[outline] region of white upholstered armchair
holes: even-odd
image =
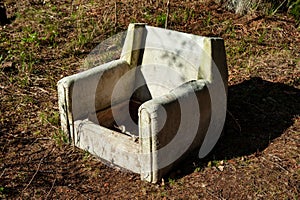
[[[62,79],[58,83],[59,106],[62,130],[67,134],[74,145],[88,151],[109,163],[132,171],[141,174],[141,179],[156,183],[184,158],[191,151],[200,150],[199,155],[205,156],[214,146],[222,130],[226,112],[227,84],[227,70],[224,44],[221,38],[204,37],[148,26],[144,24],[130,24],[128,30],[120,59],[110,62]]]

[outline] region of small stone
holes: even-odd
[[[224,170],[224,166],[221,165],[217,167],[220,171],[223,171]]]
[[[201,187],[204,188],[209,184],[206,183],[201,183]]]
[[[163,178],[162,178],[161,182],[161,186],[165,186],[165,182]]]

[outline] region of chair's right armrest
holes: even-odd
[[[206,130],[210,120],[210,99],[208,89],[204,80],[196,80],[187,82],[176,88],[170,91],[170,93],[146,102],[139,107],[139,129],[141,149],[141,162],[144,163],[141,174],[142,174],[142,179],[152,182],[158,182],[168,171],[186,152],[199,147],[205,136],[205,130]]]

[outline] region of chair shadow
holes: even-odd
[[[198,158],[198,152],[195,152],[189,156],[181,163],[178,169],[181,173],[172,177],[172,175],[168,176],[171,178],[180,178],[193,172],[198,167],[204,167],[208,165],[208,162],[216,160],[223,160],[237,157],[250,155],[254,153],[258,153],[266,149],[271,142],[282,135],[286,129],[293,125],[295,116],[300,114],[300,90],[290,86],[280,83],[273,83],[262,79],[258,77],[254,77],[243,82],[229,87],[228,96],[228,108],[227,117],[224,128],[224,133],[208,156],[203,159]]]

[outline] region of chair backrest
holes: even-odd
[[[136,67],[136,89],[141,87],[142,85],[146,85],[138,97],[145,101],[150,98],[154,98],[162,95],[188,81],[200,79],[203,79],[209,82],[213,81],[212,71],[213,66],[217,66],[225,82],[227,79],[227,66],[220,66],[227,62],[223,60],[219,63],[219,59],[225,59],[225,51],[223,39],[217,38],[204,37],[175,31],[154,27],[148,26],[144,24],[130,24],[128,30],[121,56],[121,59],[126,59],[132,68]]]

